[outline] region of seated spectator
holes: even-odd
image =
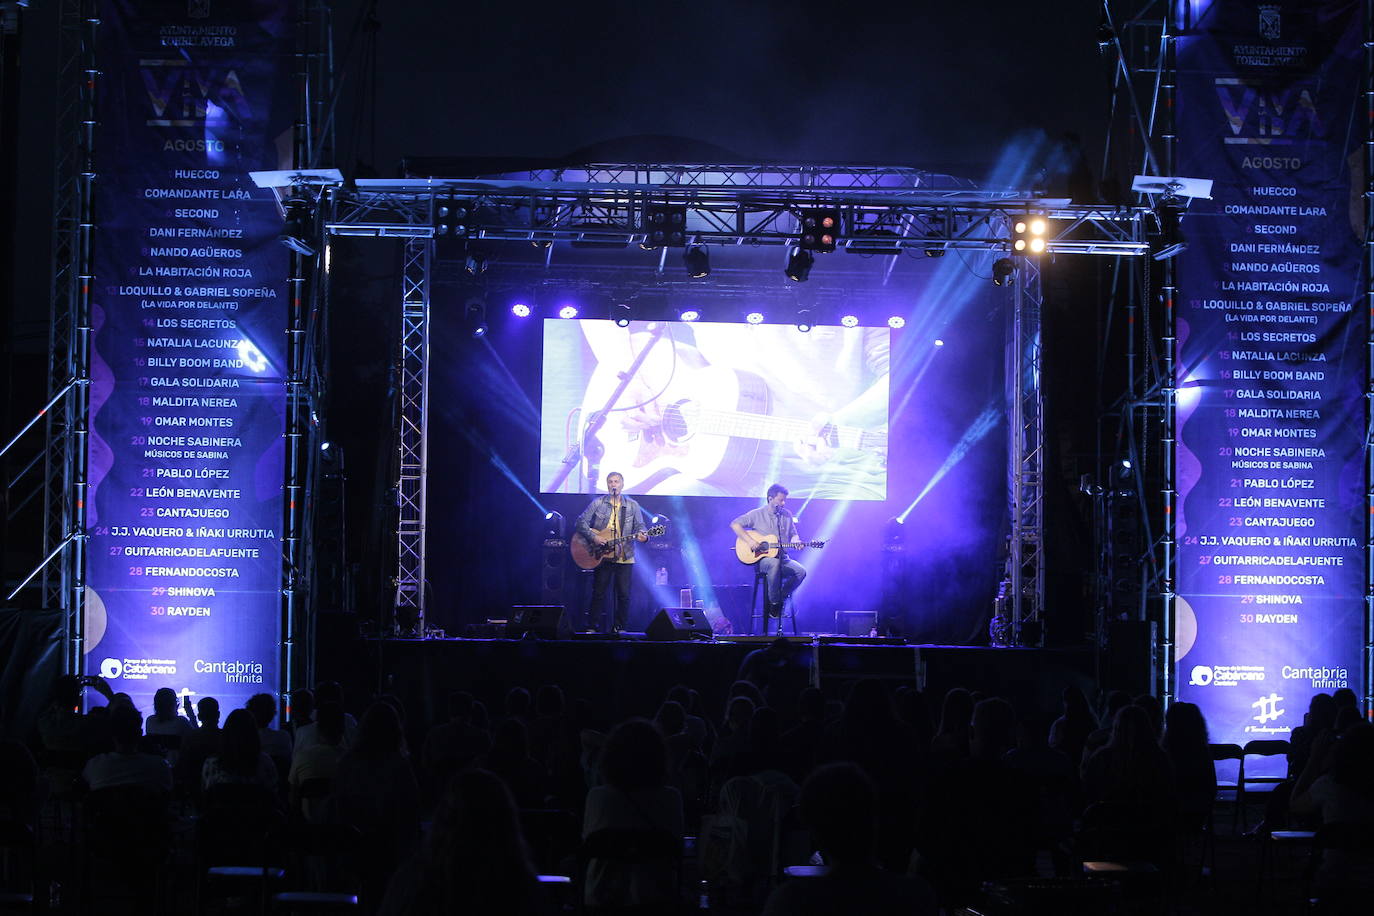
[[[421,750],[421,766],[435,791],[446,784],[456,773],[470,766],[490,749],[492,737],[472,723],[474,699],[471,693],[464,691],[454,691],[448,697],[448,720],[432,727],[426,737]]]
[[[448,783],[421,855],[408,860],[393,876],[378,912],[379,916],[443,916],[461,913],[530,916],[552,912],[530,863],[513,800],[503,782],[493,774],[478,769],[460,772]]]
[[[820,760],[825,746],[825,736],[828,723],[826,719],[826,700],[819,688],[809,686],[800,690],[796,703],[800,721],[780,735],[780,747],[786,759],[787,773],[800,784]]]
[[[530,755],[547,770],[551,767],[564,721],[565,704],[563,691],[556,685],[543,685],[537,690],[534,707],[535,717],[528,723],[527,732]]]
[[[252,715],[258,728],[261,751],[274,760],[284,770],[289,763],[293,749],[292,735],[287,730],[272,728],[277,712],[277,705],[273,695],[266,693],[257,693],[250,698],[245,707]]]
[[[357,827],[362,833],[368,859],[363,890],[379,894],[397,863],[409,858],[419,839],[420,827],[418,786],[409,759],[402,753],[403,741],[400,719],[391,705],[378,700],[368,708],[361,721],[355,743],[338,762],[332,799],[334,817],[341,822]]]
[[[1039,848],[1054,847],[1071,834],[1073,815],[1078,809],[1078,767],[1067,755],[1048,746],[1049,717],[1029,711],[1018,719],[1015,745],[1003,757],[1003,763],[1022,777],[1037,801],[1035,816],[1035,839]]]
[[[1110,730],[1100,729],[1098,720],[1092,711],[1082,690],[1077,685],[1070,685],[1062,691],[1062,715],[1052,724],[1048,740],[1050,747],[1063,753],[1071,760],[1076,768],[1081,768],[1086,753],[1085,748],[1090,740],[1095,740],[1100,730],[1100,742],[1105,743]],[[1122,691],[1115,691],[1109,697],[1109,716],[1115,715],[1115,709],[1129,702],[1129,695]]]
[[[1290,735],[1289,772],[1295,779],[1306,767],[1315,738],[1322,733],[1334,727],[1337,710],[1334,698],[1329,694],[1318,692],[1310,699],[1308,711],[1304,715],[1303,724],[1293,729]]]
[[[1083,785],[1085,798],[1089,803],[1100,802],[1132,803],[1149,809],[1162,818],[1171,815],[1175,804],[1175,777],[1170,759],[1160,747],[1147,711],[1139,706],[1126,704],[1116,712],[1110,739],[1085,762],[1083,769]]]
[[[285,729],[293,736],[293,753],[295,735],[298,730],[314,721],[317,702],[313,691],[307,688],[300,688],[290,692],[289,719]]]
[[[1037,798],[1031,787],[1028,774],[1009,766],[1005,755],[1014,742],[1016,715],[1007,700],[994,697],[978,702],[970,719],[968,759],[934,769],[927,784],[917,826],[920,873],[934,883],[946,905],[967,904],[983,882],[1032,874],[1036,836]]]
[[[202,769],[201,783],[204,791],[219,785],[254,785],[262,787],[275,795],[278,783],[277,768],[271,759],[261,751],[260,732],[255,717],[246,709],[236,709],[229,714],[223,726],[219,752],[207,758]]]
[[[875,859],[878,795],[873,783],[860,768],[847,762],[820,767],[807,779],[801,791],[800,813],[829,869],[823,876],[785,881],[770,894],[764,909],[764,916],[844,916],[859,914],[866,916],[932,916],[939,912],[934,891],[924,880],[883,871]]]
[[[1081,772],[1086,765],[1087,760],[1098,750],[1107,744],[1111,737],[1116,716],[1119,710],[1133,701],[1126,691],[1114,690],[1108,693],[1103,700],[1105,707],[1101,720],[1101,726],[1092,731],[1084,741],[1082,754],[1078,764]]]
[[[523,808],[543,808],[546,798],[547,771],[529,754],[526,727],[519,718],[508,718],[497,727],[491,748],[483,760],[483,767],[501,778],[510,790],[518,805]]]
[[[195,730],[191,722],[178,714],[178,701],[176,692],[172,688],[164,687],[156,691],[154,697],[154,713],[147,718],[144,728],[145,735],[151,739],[156,739],[152,743],[165,751],[166,760],[175,768],[178,760],[182,741]],[[159,742],[156,738],[164,738],[169,740]]]
[[[666,752],[661,735],[651,722],[633,718],[617,726],[608,736],[600,764],[605,784],[592,788],[587,796],[583,826],[584,840],[599,833],[609,836],[628,831],[658,834],[680,845],[684,831],[683,808],[680,793],[666,784],[667,770]],[[621,908],[662,906],[677,903],[678,862],[674,858],[633,863],[593,857],[589,860],[584,888],[585,902],[589,907]]]
[[[83,716],[80,709],[84,687],[90,686],[112,703],[114,695],[106,682],[100,677],[83,678],[73,675],[61,675],[55,681],[48,701],[38,715],[38,731],[42,750],[59,755],[68,755],[74,760],[84,758],[96,750],[104,750],[100,745],[108,739],[108,729],[102,729],[87,716]]]
[[[974,703],[972,696],[966,689],[957,687],[949,689],[943,700],[939,725],[931,741],[930,752],[933,757],[943,760],[959,760],[968,758],[968,732]]]
[[[92,791],[121,786],[135,786],[166,794],[170,793],[172,786],[172,771],[167,761],[158,755],[145,753],[141,750],[142,726],[141,716],[134,709],[118,708],[111,715],[111,735],[114,742],[114,751],[95,755],[86,764],[82,772],[82,778]]]
[[[288,779],[293,808],[300,811],[307,822],[322,823],[326,821],[327,797],[302,797],[302,791],[308,784],[318,780],[325,780],[332,790],[332,783],[337,773],[339,762],[345,752],[343,745],[343,710],[336,702],[327,702],[317,709],[318,739],[297,752],[293,757]]]
[[[735,764],[734,758],[746,752],[748,748],[748,729],[757,705],[747,696],[734,696],[729,700],[721,730],[717,735],[709,760],[714,782],[718,784],[724,781],[721,777],[732,772]]]
[[[698,748],[705,752],[709,750],[711,734],[710,727],[704,716],[699,714],[700,694],[679,683],[669,690],[666,699],[680,703],[686,714],[686,731],[693,736]]]
[[[179,782],[199,784],[205,761],[211,756],[220,753],[222,733],[219,723],[221,709],[215,697],[203,697],[196,706],[198,727],[192,730],[183,740],[174,771]]]
[[[1176,702],[1170,706],[1165,719],[1165,730],[1161,744],[1172,765],[1179,814],[1183,825],[1193,829],[1200,829],[1206,822],[1216,794],[1215,765],[1211,755],[1206,723],[1199,708],[1194,703]]]
[[[1322,825],[1353,825],[1363,830],[1365,839],[1374,834],[1374,786],[1369,778],[1374,771],[1374,727],[1360,721],[1336,737],[1329,731],[1316,740],[1308,765],[1294,785],[1289,811],[1296,816],[1317,815]],[[1329,849],[1322,855],[1316,883],[1322,887],[1374,890],[1374,851],[1367,845],[1360,849]]]
[[[316,708],[330,702],[337,703],[341,708],[345,708],[342,688],[335,680],[318,683],[314,689],[314,700]],[[293,754],[310,745],[316,738],[316,723],[312,721],[295,729],[293,735]],[[354,716],[345,711],[343,717],[344,721],[343,734],[343,745],[345,749],[351,747],[357,733],[358,724]]]

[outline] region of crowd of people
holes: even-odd
[[[336,682],[293,692],[287,716],[266,693],[225,715],[211,696],[181,703],[170,688],[158,690],[148,717],[98,678],[61,677],[30,741],[3,742],[0,817],[89,843],[78,821],[103,798],[126,797],[147,823],[169,825],[154,841],[154,862],[178,862],[178,818],[195,825],[180,861],[190,865],[193,900],[205,892],[198,874],[218,858],[250,863],[291,856],[262,837],[298,837],[301,826],[347,837],[304,874],[312,885],[343,884],[369,913],[679,912],[704,906],[737,913],[935,913],[983,898],[988,887],[1080,878],[1085,858],[1149,863],[1165,883],[1189,880],[1189,845],[1213,828],[1218,785],[1206,723],[1196,705],[1112,692],[1093,703],[1078,687],[1065,688],[1057,712],[956,687],[934,704],[914,686],[858,678],[839,697],[788,679],[788,651],[782,645],[750,654],[720,711],[705,709],[699,692],[682,684],[667,692],[653,717],[609,723],[555,685],[511,689],[491,706],[466,690],[450,694],[444,722],[413,722],[396,696],[376,695],[354,719]],[[1349,690],[1315,696],[1302,726],[1291,735],[1288,778],[1269,795],[1261,828],[1340,825],[1366,840],[1374,828],[1374,733]],[[1374,889],[1374,864],[1367,845],[1348,842],[1322,859],[1319,884]],[[89,883],[61,860],[34,867],[56,889]],[[86,687],[106,699],[82,712]],[[783,878],[786,866],[806,866],[806,877]]]

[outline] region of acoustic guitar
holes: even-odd
[[[779,538],[775,534],[758,535],[763,538],[763,542],[756,546],[744,538],[737,538],[735,549],[736,555],[742,563],[752,565],[764,558],[771,558],[779,555]],[[805,542],[791,542],[784,545],[788,550],[799,550],[805,548],[812,548],[819,549],[824,547],[826,542],[822,540],[813,540]]]
[[[584,536],[579,532],[575,532],[569,543],[570,553],[575,564],[583,569],[595,569],[606,557],[613,556],[619,544],[637,539],[637,535],[627,535],[613,538],[608,536],[610,532],[610,527],[600,530],[592,529],[593,533],[605,538],[605,544],[599,545]],[[658,525],[645,530],[649,537],[662,536],[666,531],[666,526]]]

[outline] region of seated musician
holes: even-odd
[[[767,504],[745,513],[731,522],[731,528],[740,539],[753,546],[761,545],[769,536],[776,537],[779,546],[777,557],[764,557],[759,562],[766,585],[766,609],[769,616],[780,616],[784,602],[805,579],[807,572],[803,566],[789,557],[786,545],[800,540],[792,514],[784,507],[789,490],[780,484],[774,483],[767,489]]]

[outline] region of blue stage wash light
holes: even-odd
[[[756,325],[761,324],[764,320],[764,315],[760,312],[755,311],[747,314],[745,320],[750,324]]]
[[[531,313],[530,306],[524,303],[515,303],[511,309],[513,315],[520,318],[528,317]]]
[[[697,321],[700,317],[700,312],[695,309],[686,309],[681,312],[679,316],[681,321],[688,322],[692,322]]]
[[[327,441],[322,442],[320,447],[322,451],[328,451],[331,447],[331,442]]]
[[[939,347],[943,347],[945,343],[942,339],[938,338],[934,340],[934,346]]]
[[[904,327],[906,323],[904,318],[898,315],[894,315],[889,318],[887,322],[890,328],[897,329]]]
[[[842,326],[849,328],[857,327],[859,320],[857,316],[850,314],[846,314],[841,319]]]
[[[631,321],[632,313],[630,307],[624,304],[619,304],[612,306],[611,312],[613,321],[616,325],[623,328],[628,327]]]
[[[567,319],[575,318],[578,314],[578,310],[574,305],[568,304],[561,307],[558,314],[560,318]]]

